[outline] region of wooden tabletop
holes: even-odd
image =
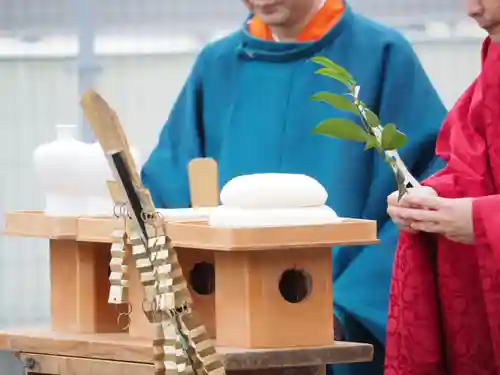
[[[152,351],[151,340],[131,339],[126,333],[120,334],[65,334],[53,332],[49,329],[39,328],[24,328],[0,331],[0,350],[6,350],[16,352],[109,360],[129,362],[151,363]],[[264,349],[241,349],[218,347],[218,351],[225,356],[227,370],[243,370],[282,367],[318,366],[328,363],[351,363],[372,361],[373,355],[373,347],[368,344],[364,344],[345,342],[336,342],[329,346],[308,348]]]

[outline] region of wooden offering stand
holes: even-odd
[[[333,341],[333,311],[331,271],[331,246],[355,245],[376,243],[376,222],[363,220],[346,220],[339,223],[321,226],[244,229],[212,228],[205,222],[167,222],[166,228],[179,254],[179,259],[193,296],[194,305],[225,358],[228,371],[249,371],[253,369],[300,367],[308,374],[315,373],[327,363],[345,363],[371,361],[373,353],[371,345]],[[132,306],[129,329],[125,331],[117,322],[119,313],[125,311],[108,304],[110,243],[112,230],[122,227],[123,221],[113,218],[50,218],[39,212],[14,212],[7,214],[4,233],[10,235],[49,238],[50,244],[52,328],[45,330],[16,330],[0,333],[0,348],[21,353],[21,358],[36,366],[31,369],[32,373],[70,375],[152,374],[150,327],[141,310],[142,291],[133,262],[129,264],[129,300]],[[69,357],[82,357],[71,366],[67,362]],[[134,366],[126,367],[125,362],[135,362]]]

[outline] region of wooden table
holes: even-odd
[[[38,328],[23,328],[0,332],[0,350],[12,351],[24,364],[27,375],[152,375],[154,371],[151,361],[152,351],[150,340],[130,339],[127,334],[61,334]],[[371,361],[373,356],[373,347],[368,344],[337,342],[330,346],[313,348],[297,348],[262,350],[237,349],[218,347],[219,352],[224,354],[228,375],[323,375],[326,363],[351,363]]]

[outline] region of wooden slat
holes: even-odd
[[[20,353],[20,360],[34,366],[27,369],[27,375],[151,375],[155,372],[153,366],[148,364],[99,360],[45,355],[29,353]],[[233,371],[229,371],[227,375],[324,375],[324,366],[313,366],[315,367],[282,368],[251,370]]]
[[[124,160],[127,169],[132,183],[136,191],[140,196],[143,212],[154,212],[155,208],[151,197],[147,189],[144,188],[141,183],[139,172],[132,156],[126,135],[116,113],[98,93],[91,89],[83,93],[80,103],[84,114],[90,125],[94,134],[105,153],[109,155],[119,152]],[[121,193],[125,194],[123,189]]]
[[[14,331],[0,332],[0,349],[38,354],[122,361],[131,361],[141,363],[151,363],[152,352],[150,340],[132,339],[126,334],[61,334],[39,329],[21,329]],[[260,349],[217,348],[225,357],[227,370],[245,370],[282,367],[320,366],[326,363],[350,363],[372,361],[373,349],[372,345],[346,342],[338,342],[329,346],[314,348]]]
[[[88,90],[82,95],[81,102],[81,106],[94,134],[98,140],[105,153],[115,152],[119,151],[124,153],[126,159],[126,163],[132,178],[133,184],[140,187],[140,181],[139,174],[134,163],[127,140],[115,111],[111,109],[104,99],[96,92],[92,90]]]
[[[375,244],[379,242],[377,238],[377,222],[372,220],[350,219],[345,219],[337,223],[320,225],[252,228],[223,228],[211,227],[206,221],[174,222],[167,223],[167,230],[174,245],[181,247],[225,251],[231,251],[282,250],[299,249],[303,251],[310,248],[320,248],[324,246],[349,246]]]
[[[215,207],[219,205],[218,169],[216,161],[212,158],[196,158],[189,162],[188,167],[189,187],[192,207]]]
[[[77,218],[65,217],[51,217],[47,216],[41,211],[18,211],[14,212],[8,212],[5,216],[5,222],[2,235],[42,238],[59,239],[71,239],[76,237],[77,227]]]
[[[154,375],[154,369],[152,365],[137,363],[110,361],[56,356],[27,353],[22,353],[19,358],[23,363],[32,365],[33,367],[27,368],[29,374],[66,375]]]
[[[165,217],[167,230],[175,247],[196,248],[208,250],[231,251],[266,250],[288,250],[294,248],[317,248],[323,246],[349,246],[373,244],[378,243],[376,221],[353,219],[346,219],[338,223],[323,225],[286,227],[244,228],[218,228],[210,227],[206,221],[183,221]],[[62,229],[49,218],[45,217],[43,213],[31,211],[7,213],[4,234],[23,236],[54,238],[74,238],[78,241],[110,243],[113,230],[123,228],[123,220],[112,217],[106,218],[73,218],[74,226],[64,230],[65,236],[61,236]],[[68,228],[67,224],[61,228]]]

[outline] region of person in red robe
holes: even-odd
[[[500,0],[468,0],[469,13],[490,34],[483,44],[481,73],[461,97],[449,114],[438,137],[436,153],[448,163],[445,168],[423,182],[423,187],[413,189],[398,203],[396,193],[388,197],[388,213],[401,229],[393,271],[388,319],[385,367],[385,375],[500,375]]]

